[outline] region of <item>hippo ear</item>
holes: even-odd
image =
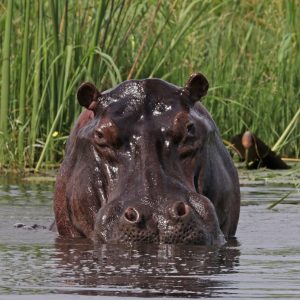
[[[77,92],[77,98],[80,105],[90,110],[94,110],[94,109],[96,106],[97,101],[101,94],[100,93],[94,84],[89,82],[84,82],[86,83],[81,84]]]
[[[185,86],[184,89],[189,95],[192,101],[195,102],[199,100],[204,96],[207,94],[208,89],[209,85],[208,81],[204,75],[200,73],[195,73],[190,76],[190,77]]]

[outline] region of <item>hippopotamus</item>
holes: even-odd
[[[231,141],[232,148],[238,155],[241,161],[245,161],[247,169],[267,168],[276,170],[277,169],[289,169],[290,167],[281,159],[280,155],[276,153],[267,145],[263,141],[250,131],[246,131],[243,133],[239,134],[232,137],[230,143]]]
[[[128,80],[111,89],[100,92],[94,84],[87,82],[81,84],[77,92],[78,103],[85,108],[80,115],[67,141],[65,156],[57,176],[55,188],[54,207],[56,226],[59,236],[70,237],[86,237],[98,243],[170,243],[212,245],[223,243],[226,238],[235,235],[240,211],[240,195],[238,175],[229,153],[223,144],[217,127],[210,114],[201,103],[201,99],[206,95],[209,85],[204,75],[199,72],[191,75],[184,87],[179,87],[160,79]]]

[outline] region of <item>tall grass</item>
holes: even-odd
[[[19,112],[18,121],[21,126],[25,124],[25,106],[26,86],[26,82],[28,63],[29,59],[28,58],[28,49],[29,27],[29,18],[30,0],[25,0],[25,10],[24,31],[22,47],[22,56],[20,78],[20,83],[19,106]],[[19,164],[22,164],[24,159],[23,155],[24,151],[24,132],[23,127],[19,127],[18,144],[18,154]]]
[[[84,80],[92,80],[102,91],[128,78],[160,77],[179,85],[183,85],[191,72],[198,71],[205,73],[210,82],[210,91],[204,101],[220,128],[225,139],[246,129],[250,129],[284,155],[300,157],[300,128],[299,124],[300,96],[300,6],[298,1],[288,0],[260,1],[215,0],[169,1],[153,0],[149,1],[117,0],[80,1],[58,0],[7,0],[0,4],[0,60],[1,64],[0,167],[15,167],[36,169],[55,166],[62,158],[67,137],[71,127],[81,110],[75,98],[77,86]]]
[[[4,30],[4,40],[2,41],[3,47],[1,58],[2,62],[1,85],[1,100],[0,123],[0,165],[6,163],[7,159],[5,151],[6,151],[6,143],[8,140],[9,131],[8,133],[8,119],[7,119],[10,97],[10,56],[11,54],[10,49],[11,33],[12,19],[13,5],[12,1],[8,1],[6,17]]]

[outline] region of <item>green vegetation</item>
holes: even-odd
[[[52,166],[61,160],[69,131],[81,109],[75,100],[76,89],[83,80],[91,80],[102,90],[109,88],[123,80],[131,78],[159,77],[182,86],[193,71],[202,71],[210,80],[210,91],[204,101],[217,123],[225,139],[247,129],[252,130],[263,140],[285,155],[299,157],[300,153],[300,71],[300,6],[298,1],[288,0],[261,1],[257,0],[246,1],[232,0],[156,1],[110,0],[88,1],[50,0],[7,0],[0,3],[0,60],[1,64],[0,167],[17,168],[37,168]]]

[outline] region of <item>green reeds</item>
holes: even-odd
[[[7,163],[6,144],[8,140],[9,134],[9,124],[8,113],[10,98],[10,59],[11,61],[10,47],[12,18],[13,6],[13,0],[7,0],[7,7],[6,16],[4,38],[3,42],[2,59],[2,66],[1,89],[1,101],[0,124],[0,167]]]
[[[53,133],[57,125],[67,99],[71,90],[69,87],[68,92],[67,94],[67,87],[70,83],[72,88],[73,87],[72,85],[74,81],[69,81],[69,76],[71,63],[72,51],[72,46],[67,46],[66,48],[65,61],[66,61],[65,72],[63,80],[63,87],[62,100],[60,105],[58,109],[54,120],[50,129],[44,146],[39,159],[36,166],[35,171],[38,171],[43,160],[46,152],[52,139]]]
[[[249,128],[268,144],[273,146],[285,156],[300,156],[299,102],[300,98],[300,8],[297,2],[292,0],[258,1],[229,1],[173,0],[169,1],[95,0],[88,1],[50,0],[33,1],[29,0],[8,1],[0,6],[0,61],[1,65],[0,165],[7,168],[14,166],[35,170],[60,163],[64,154],[65,142],[72,126],[81,111],[75,97],[77,88],[82,81],[92,80],[102,91],[128,78],[159,77],[182,86],[192,72],[201,71],[207,76],[210,83],[210,91],[203,101],[213,116],[225,140]]]
[[[266,208],[271,209],[272,209],[276,206],[281,203],[287,198],[288,198],[288,197],[293,191],[294,190],[290,191],[278,200],[277,200],[272,203]]]
[[[101,2],[99,6],[98,4],[97,14],[95,16],[95,24],[93,32],[93,34],[91,42],[91,48],[95,48],[98,45],[100,36],[101,29],[101,25],[103,20],[106,8],[106,6],[109,4],[102,0],[99,2]],[[89,78],[91,79],[92,75],[92,70],[94,66],[94,57],[93,53],[90,57],[88,67],[87,73]]]
[[[26,90],[26,84],[28,64],[28,48],[29,26],[30,0],[25,0],[25,9],[24,32],[23,40],[22,57],[21,67],[20,84],[19,108],[19,116],[18,121],[19,125],[18,144],[18,162],[21,167],[24,160],[24,146],[25,140],[24,142],[25,122],[25,112]]]
[[[39,116],[37,112],[38,106],[40,99],[40,82],[41,82],[40,78],[41,74],[42,46],[42,27],[43,13],[42,0],[38,1],[37,9],[35,13],[37,27],[35,31],[34,42],[35,56],[33,74],[33,83],[32,100],[30,104],[31,106],[31,119],[29,136],[30,136],[29,140],[30,144],[29,145],[29,149],[30,155],[28,155],[30,165],[33,165],[35,161],[35,148],[36,138],[38,130],[38,122]]]
[[[288,137],[296,127],[295,124],[297,123],[300,116],[300,106],[299,108],[286,128],[276,143],[272,148],[272,151],[276,151],[275,152],[279,150],[287,143],[286,140]]]

